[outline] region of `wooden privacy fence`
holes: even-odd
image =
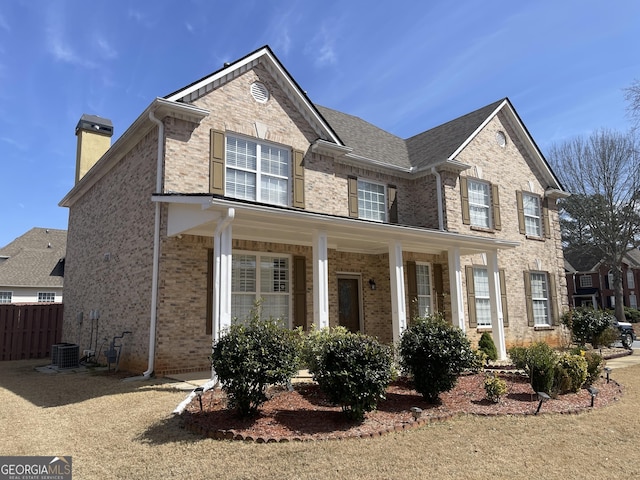
[[[62,335],[63,311],[63,303],[41,303],[39,304],[14,304],[0,305],[0,361],[13,360],[43,358],[49,357],[51,353],[51,346],[60,342]]]

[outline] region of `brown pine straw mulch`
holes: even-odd
[[[460,376],[453,390],[441,394],[439,405],[428,404],[411,386],[410,382],[402,379],[393,383],[387,390],[386,399],[379,402],[376,411],[367,413],[364,421],[359,423],[348,420],[339,406],[331,405],[315,383],[304,383],[294,384],[294,390],[274,389],[269,391],[270,399],[262,405],[257,416],[249,419],[238,417],[234,411],[227,409],[225,395],[219,388],[202,393],[202,410],[197,396],[187,407],[183,415],[185,428],[203,436],[219,439],[253,441],[260,443],[325,440],[361,437],[375,437],[390,432],[403,430],[424,425],[430,422],[446,420],[456,415],[534,415],[538,407],[539,399],[532,389],[526,376],[516,372],[504,371],[497,374],[507,383],[508,392],[497,404],[487,400],[484,388],[485,373]],[[542,404],[539,414],[574,414],[590,410],[592,397],[585,388],[576,393],[565,394],[549,400]],[[622,386],[612,380],[608,384],[603,377],[593,386],[599,389],[592,408],[601,408],[620,398],[623,392]],[[419,407],[422,411],[421,418],[415,419],[411,411],[411,407]]]

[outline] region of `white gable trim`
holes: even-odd
[[[253,68],[261,63],[273,77],[281,88],[307,121],[316,131],[321,139],[326,140],[341,146],[345,146],[329,125],[318,112],[307,96],[298,86],[269,48],[264,47],[187,87],[170,95],[166,99],[173,102],[185,102],[189,103],[221,86]]]

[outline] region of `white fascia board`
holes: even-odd
[[[457,156],[478,134],[494,117],[501,110],[506,103],[507,105],[507,100],[505,99],[482,123],[453,153],[447,158],[447,161],[453,161]]]

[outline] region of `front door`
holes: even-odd
[[[344,327],[351,332],[360,332],[360,326],[359,277],[347,277],[343,278],[338,278],[339,325]]]

